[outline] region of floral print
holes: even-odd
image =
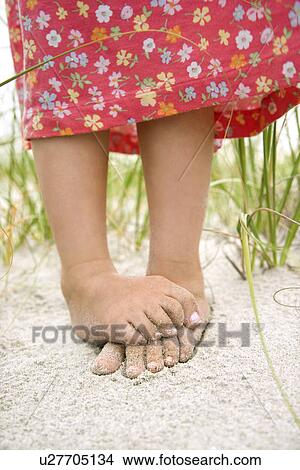
[[[137,122],[159,118],[214,105],[215,125],[215,138],[253,136],[300,101],[300,1],[274,0],[270,1],[254,0],[141,0],[59,0],[51,2],[44,0],[6,0],[11,44],[15,66],[17,71],[41,64],[16,81],[23,110],[23,133],[25,139],[84,133],[127,125],[115,132],[114,150],[137,151],[137,143],[133,133],[127,131]]]

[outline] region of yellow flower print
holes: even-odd
[[[236,54],[231,57],[231,61],[230,66],[232,69],[238,69],[242,68],[247,65],[247,62],[245,57],[244,54]]]
[[[73,135],[73,131],[72,129],[68,127],[68,128],[61,129],[60,131],[60,135],[63,136]]]
[[[181,29],[179,25],[175,25],[175,26],[167,30],[166,42],[175,43],[180,39],[181,33]]]
[[[172,91],[172,85],[174,85],[176,81],[173,73],[171,72],[167,72],[167,75],[165,72],[161,72],[161,73],[157,75],[157,79],[159,80],[158,85],[159,89],[160,88],[163,86],[165,86],[165,90],[168,91]]]
[[[269,79],[265,76],[260,76],[256,81],[257,87],[257,91],[258,93],[262,92],[267,93],[271,91],[271,87],[273,80],[271,79]]]
[[[17,28],[11,28],[9,31],[10,39],[15,43],[19,42],[21,39],[21,33],[20,28],[16,27]]]
[[[68,12],[63,7],[59,6],[57,11],[56,14],[59,20],[64,20],[68,16]]]
[[[137,91],[136,94],[136,98],[140,99],[140,101],[141,105],[146,107],[149,106],[155,106],[156,102],[156,97],[157,95],[155,91],[151,91],[151,89],[149,88],[145,88],[145,89]]]
[[[116,53],[117,60],[117,65],[122,65],[127,66],[129,65],[132,58],[132,53],[128,52],[125,50],[121,50]]]
[[[34,70],[29,72],[26,75],[26,81],[28,85],[32,88],[34,87],[34,86],[37,82],[36,71]]]
[[[79,10],[79,16],[82,16],[86,18],[88,17],[88,12],[90,7],[82,1],[77,1],[77,3],[76,4]]]
[[[102,123],[99,115],[95,114],[91,115],[89,115],[89,114],[84,117],[84,126],[90,128],[94,131],[96,131],[102,128],[103,127],[103,123]]]
[[[15,62],[18,63],[20,62],[21,58],[20,54],[17,52],[15,52],[13,56]]]
[[[107,32],[105,28],[102,28],[96,27],[92,30],[91,39],[91,40],[95,41],[98,40],[100,41],[107,37]]]
[[[30,58],[28,59],[33,59],[34,57],[34,53],[35,53],[37,48],[36,47],[35,41],[31,39],[28,42],[27,38],[24,43],[25,55],[26,55]]]
[[[145,14],[140,14],[142,15],[136,15],[133,21],[134,25],[134,30],[139,31],[146,31],[149,29],[149,25],[147,22],[147,18]]]
[[[26,5],[27,8],[31,10],[33,10],[36,5],[37,5],[38,1],[36,0],[27,0]]]
[[[289,50],[288,46],[287,45],[287,41],[286,37],[282,35],[281,37],[276,37],[273,42],[273,51],[275,55],[287,54]]]
[[[71,89],[67,89],[69,90],[67,91],[71,102],[75,103],[76,105],[78,102],[79,93],[72,88]]]
[[[206,38],[202,37],[198,45],[199,49],[200,50],[202,51],[207,49],[209,46],[209,42]]]
[[[276,113],[277,111],[277,106],[275,102],[270,102],[268,106],[268,112],[272,115]]]
[[[245,120],[245,116],[242,112],[238,112],[238,113],[235,119],[236,119],[237,122],[242,125],[245,125],[246,121]]]
[[[32,121],[32,125],[33,129],[37,131],[38,130],[42,130],[44,126],[43,125],[40,121],[43,116],[43,113],[39,112],[37,114],[33,116]]]
[[[169,103],[161,102],[159,104],[160,109],[158,111],[158,115],[161,116],[168,116],[172,115],[177,114],[177,110],[175,108],[173,103]]]
[[[220,44],[223,45],[228,46],[229,42],[228,40],[230,37],[230,33],[226,31],[223,29],[222,29],[218,32],[220,40]]]
[[[209,8],[207,7],[203,7],[202,9],[198,8],[194,10],[193,17],[193,23],[198,23],[202,26],[211,21],[211,16],[209,13]]]

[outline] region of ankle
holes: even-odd
[[[161,275],[192,292],[196,297],[204,297],[204,284],[202,271],[199,256],[195,254],[195,257],[181,259],[181,258],[159,256],[155,255],[150,255],[147,268],[147,275]]]
[[[106,275],[116,274],[117,272],[113,264],[111,259],[109,258],[96,258],[96,259],[74,264],[75,265],[67,266],[62,265],[61,278],[61,287],[63,294],[65,298],[69,297],[71,293],[81,287],[84,288],[85,283],[92,277],[96,276],[103,277],[108,276]]]

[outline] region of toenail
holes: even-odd
[[[132,366],[131,366],[127,368],[126,373],[128,375],[132,376],[136,376],[138,373],[138,369]]]
[[[166,365],[170,366],[174,364],[174,361],[172,357],[171,356],[167,356],[165,359],[165,361]]]
[[[197,314],[199,313],[195,311],[191,314],[190,319],[190,323],[194,325],[200,323],[201,319],[199,314]]]
[[[166,328],[164,331],[167,336],[176,336],[177,334],[177,329],[174,327],[170,327],[172,328]]]
[[[152,373],[152,371],[155,372],[159,370],[159,367],[157,363],[153,362],[149,363],[148,363],[147,367]]]

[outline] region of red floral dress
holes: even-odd
[[[23,112],[23,135],[26,140],[37,138],[85,133],[118,127],[112,133],[112,149],[131,153],[139,150],[134,132],[130,131],[136,122],[155,119],[214,105],[215,126],[214,130],[216,139],[255,135],[288,110],[300,102],[300,0],[247,1],[243,0],[59,0],[6,0],[12,52],[17,72],[41,64],[16,81]]]

